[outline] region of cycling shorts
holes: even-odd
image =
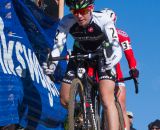
[[[121,68],[120,63],[118,63],[115,68],[116,68],[116,72],[117,76],[116,75],[117,80],[123,78],[123,74]],[[121,82],[116,83],[116,86],[124,86],[125,88],[125,84],[122,80]]]
[[[105,68],[106,64],[105,66],[105,60],[103,59],[98,59],[100,60],[96,61],[97,65],[96,64],[96,68],[98,75],[98,79],[101,80],[111,80],[115,81],[116,77],[116,73],[115,68],[114,68],[110,70],[106,70]],[[77,65],[76,61],[72,60],[70,60],[67,67],[67,70],[64,77],[62,81],[63,82],[70,84],[71,84],[73,79],[75,78],[77,71]]]

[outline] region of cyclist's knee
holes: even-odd
[[[60,101],[63,107],[64,106],[66,109],[68,106],[68,100],[70,99],[65,99],[61,97],[60,96]]]
[[[111,109],[115,106],[115,102],[113,101],[102,101],[103,107],[105,110],[110,109]]]
[[[103,92],[101,94],[102,103],[105,109],[107,109],[115,105],[115,102],[114,93],[113,93],[103,90]]]

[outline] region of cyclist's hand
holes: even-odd
[[[55,68],[56,70],[56,65],[53,63],[52,62],[49,66],[46,62],[43,62],[42,65],[43,70],[45,74],[49,75],[54,74]]]
[[[129,72],[130,76],[134,78],[138,78],[139,77],[139,73],[138,69],[134,68],[135,69],[131,69]]]

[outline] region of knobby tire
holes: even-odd
[[[75,121],[76,123],[75,118],[75,110],[76,108],[75,109],[76,105],[75,107],[76,101],[75,103],[76,94],[79,94],[80,98],[81,106],[80,106],[83,110],[84,108],[83,101],[85,100],[84,97],[83,85],[82,84],[80,80],[76,78],[76,79],[73,80],[71,85],[70,94],[70,98],[68,108],[68,120],[69,130],[77,130],[79,129],[75,129]],[[82,114],[84,114],[83,112]]]
[[[119,125],[120,128],[119,129],[121,130],[125,130],[125,124],[122,110],[121,106],[117,98],[115,101],[115,103],[117,110],[119,118],[119,123],[120,127]],[[101,113],[101,129],[104,130],[108,129],[108,126],[106,117],[104,115],[104,109]]]
[[[125,130],[125,124],[122,110],[121,106],[117,98],[115,101],[115,104],[118,112],[119,120],[120,130]]]

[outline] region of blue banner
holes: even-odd
[[[0,126],[11,124],[15,124],[19,123],[30,130],[34,129],[41,130],[63,130],[63,123],[67,115],[67,111],[60,105],[59,96],[60,83],[59,82],[63,75],[66,67],[66,62],[60,62],[57,68],[55,77],[57,82],[53,83],[48,76],[44,74],[40,64],[46,60],[47,52],[47,48],[52,48],[53,44],[53,39],[55,34],[55,30],[58,23],[51,20],[39,9],[33,3],[28,0],[28,2],[19,0],[0,0]],[[66,53],[66,46],[62,54],[62,55]],[[39,19],[35,16],[36,14],[39,14]]]

